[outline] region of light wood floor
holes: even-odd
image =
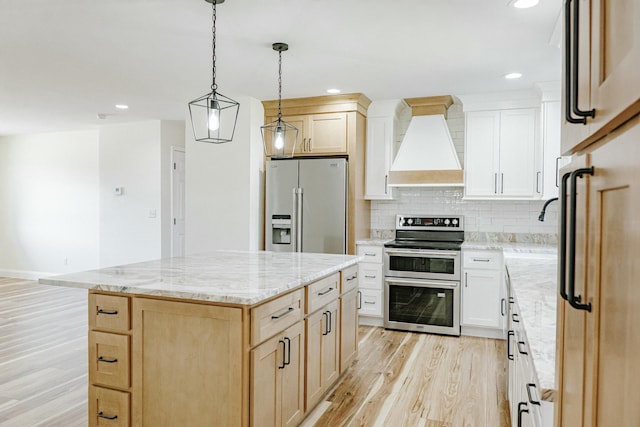
[[[361,326],[359,356],[337,386],[307,419],[303,426],[342,426],[509,427],[506,399],[505,345],[503,341],[466,337],[458,338],[400,332]],[[0,278],[0,427],[70,426],[87,426],[87,294],[85,290],[44,286],[33,282]]]

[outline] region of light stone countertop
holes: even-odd
[[[177,258],[170,258],[43,278],[38,282],[49,285],[81,288],[102,291],[155,296],[243,305],[254,305],[285,292],[298,288],[350,266],[358,263],[361,257],[350,255],[343,255],[300,253],[280,253],[260,251],[217,251],[209,253]]]
[[[520,318],[524,328],[540,388],[540,394],[544,400],[553,400],[555,385],[556,316],[557,296],[557,255],[545,253],[522,253],[505,251],[505,261],[510,277],[512,294],[515,298],[519,308]]]
[[[356,241],[356,245],[361,245],[378,246],[382,246],[386,243],[394,239],[361,239],[363,240],[358,240]]]
[[[465,241],[462,246],[462,249],[467,250],[502,250],[506,255],[510,253],[535,254],[544,254],[553,255],[557,254],[557,245],[555,244],[518,243],[506,242],[487,242]]]

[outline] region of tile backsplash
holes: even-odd
[[[540,234],[553,235],[557,234],[557,203],[553,203],[547,207],[544,223],[537,220],[545,200],[530,201],[526,200],[507,200],[503,201],[489,200],[463,200],[463,188],[428,188],[412,187],[412,188],[395,188],[395,201],[371,201],[371,219],[372,237],[388,237],[389,230],[394,230],[396,214],[445,214],[464,215],[466,233]]]

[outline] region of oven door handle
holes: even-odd
[[[415,286],[424,287],[441,288],[454,289],[459,287],[459,282],[436,281],[424,280],[398,279],[400,278],[385,278],[385,284],[396,284],[402,286]]]
[[[460,252],[456,251],[435,251],[427,250],[395,249],[386,249],[385,252],[388,255],[411,256],[431,257],[450,258],[457,258],[460,256]]]

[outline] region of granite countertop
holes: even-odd
[[[147,295],[243,305],[254,305],[285,292],[298,288],[357,263],[361,257],[350,255],[343,255],[300,253],[280,253],[260,251],[216,251],[209,253],[177,258],[170,258],[68,274],[40,279],[40,283],[48,285],[72,287],[111,292]]]
[[[363,240],[358,240],[356,241],[356,245],[361,245],[378,246],[382,246],[386,243],[394,239],[361,239]]]
[[[557,278],[557,255],[545,253],[526,253],[510,252],[505,250],[504,255],[511,282],[511,289],[519,308],[520,318],[524,328],[538,381],[540,388],[540,394],[543,400],[553,401],[555,392],[555,366],[556,332]]]

